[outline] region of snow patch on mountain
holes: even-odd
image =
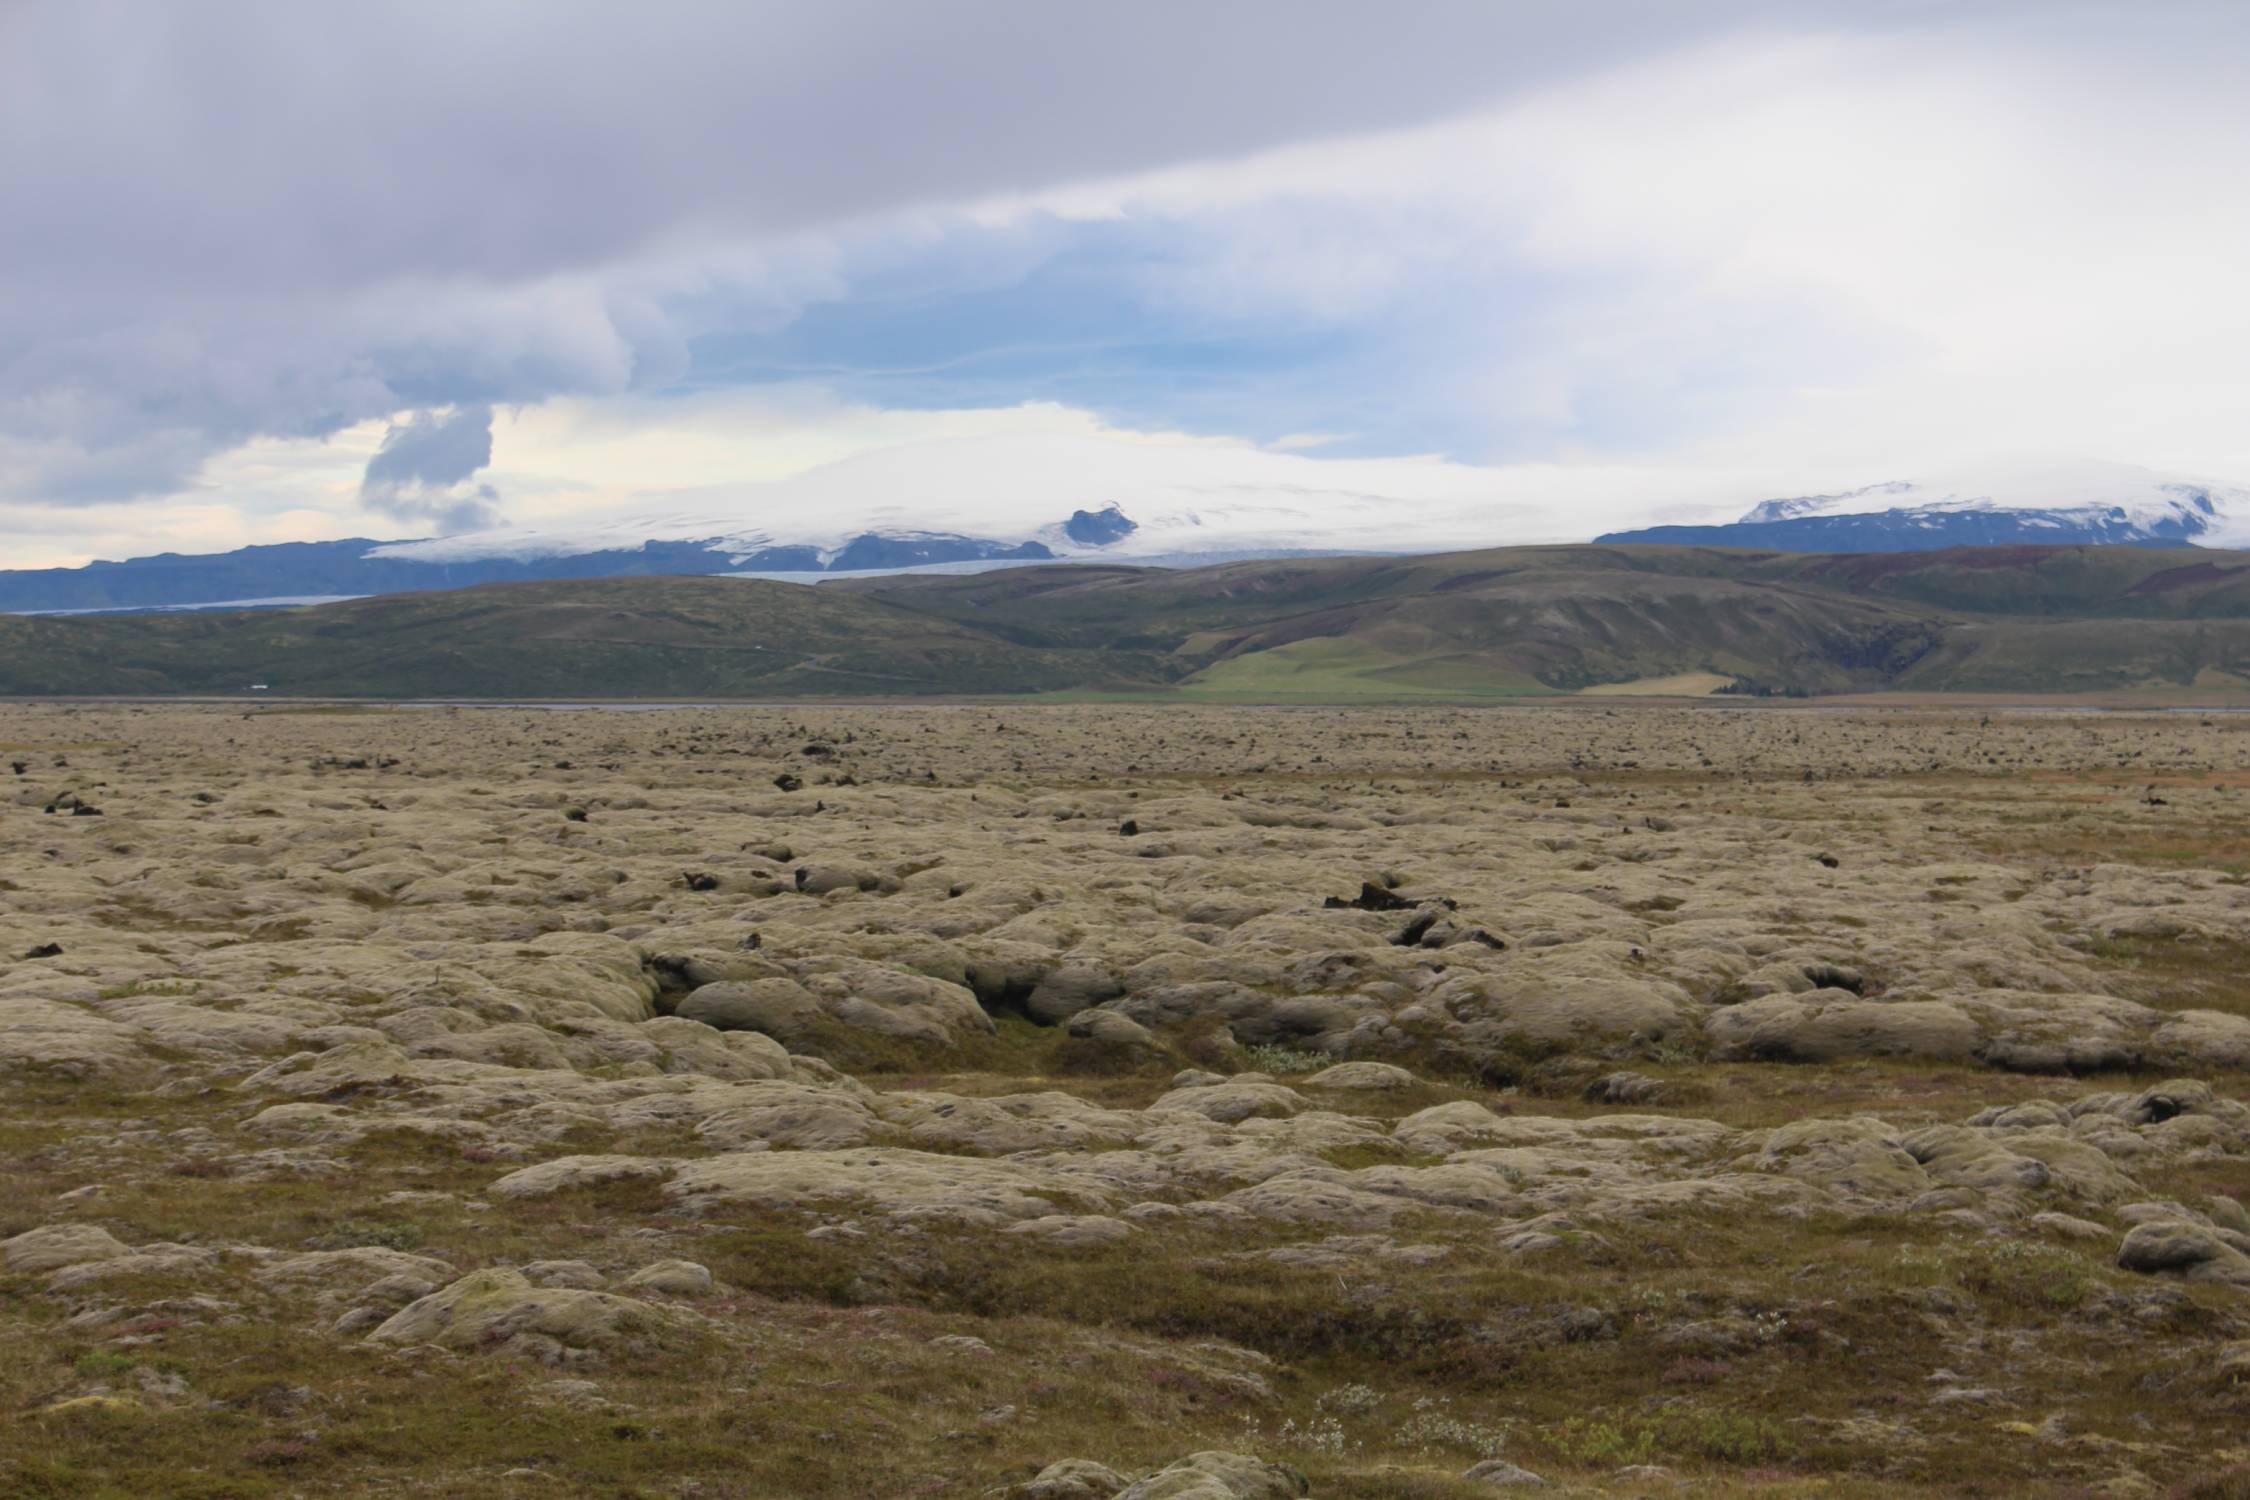
[[[1927,517],[1967,512],[2019,512],[2021,523],[2032,528],[2067,529],[2075,520],[2148,538],[2198,538],[2238,516],[2250,521],[2250,490],[2168,477],[2132,465],[2044,460],[1989,465],[1929,480],[1892,480],[1837,493],[1764,500],[1739,517],[1738,524],[1763,524],[1804,518],[1886,514]]]
[[[1603,542],[1760,547],[1791,551],[1871,552],[2047,542],[2166,546],[2234,546],[2250,539],[2250,489],[2171,477],[2129,465],[2043,460],[1994,464],[1930,479],[1891,479],[1846,490],[1763,500],[1731,520],[1657,525],[1602,534]]]
[[[1685,503],[1702,508],[1742,493],[1739,480],[1715,475],[1686,487],[1675,473],[1620,465],[1517,465],[1501,471],[1433,457],[1366,459],[1316,457],[1232,442],[1158,441],[1049,434],[951,440],[874,450],[773,482],[669,493],[661,510],[386,544],[373,555],[430,562],[549,557],[636,546],[644,540],[696,543],[718,554],[718,566],[780,546],[811,546],[832,559],[857,536],[949,535],[1012,544],[1037,541],[1059,558],[1129,559],[1220,552],[1425,552],[1520,543],[1580,541],[1602,524],[1633,524]],[[1069,524],[1077,511],[1096,523],[1113,509],[1130,526]]]
[[[1870,511],[1908,503],[1905,498],[1917,489],[1911,481],[1890,481],[1835,494],[1764,500],[1754,506],[1739,519],[1744,525],[1786,520],[1808,515],[1845,513],[1849,511]]]
[[[633,509],[419,540],[268,544],[194,558],[169,555],[63,569],[0,571],[0,611],[167,607],[266,597],[377,594],[488,583],[661,574],[729,574],[794,578],[1082,560],[1168,566],[1221,559],[1336,554],[1410,554],[1588,540],[1758,547],[1796,551],[1878,552],[2045,541],[2218,546],[2250,546],[2250,489],[2115,464],[2008,461],[1912,477],[1875,472],[1791,493],[1787,476],[1581,463],[1474,466],[1438,457],[1319,457],[1228,440],[1020,433],[882,448],[768,483],[660,492]]]
[[[1809,540],[1834,532],[1844,550],[1878,550],[1891,535],[1907,546],[2054,536],[2058,540],[2224,544],[2250,535],[2250,491],[2117,464],[2010,459],[1926,477],[1870,476],[1875,482],[1760,501],[1744,512],[1740,476],[1698,476],[1615,465],[1514,465],[1498,470],[1436,458],[1334,459],[1224,442],[1136,440],[1057,434],[952,440],[879,449],[772,482],[667,495],[676,504],[651,512],[380,545],[369,556],[427,563],[553,559],[664,544],[710,555],[712,571],[815,571],[974,561],[1150,560],[1187,554],[1414,553],[1580,540],[1596,535],[1672,540],[1672,533],[1783,525]],[[1838,527],[1804,524],[1845,517],[1869,518]]]

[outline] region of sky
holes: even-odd
[[[1056,517],[1102,497],[1106,454],[1188,483],[1219,473],[1410,500],[1421,484],[1542,503],[1556,535],[1605,502],[1668,517],[1904,477],[1992,454],[2069,455],[2242,484],[2250,467],[2250,6],[2189,1],[1668,0],[1094,3],[369,3],[329,5],[0,0],[0,567],[343,536],[399,538],[635,512],[809,506],[859,474],[914,512],[921,472],[951,495],[1056,481]]]

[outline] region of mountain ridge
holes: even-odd
[[[1597,541],[1758,547],[1799,552],[1934,550],[1963,545],[2094,543],[2149,546],[2220,545],[2250,539],[2250,491],[2118,465],[2003,464],[1924,480],[1888,479],[1872,485],[1758,501],[1732,515],[1681,518],[1680,507],[1613,494],[1583,506],[1560,491],[1508,502],[1481,488],[1475,470],[1433,463],[1421,496],[1313,486],[1305,458],[1262,455],[1283,468],[1246,470],[1226,484],[1189,483],[1163,444],[1059,447],[1004,494],[960,494],[963,466],[982,461],[944,447],[865,456],[726,497],[721,510],[632,515],[426,538],[271,544],[200,556],[171,553],[66,569],[0,570],[0,613],[187,608],[348,597],[546,579],[747,573],[806,578],[926,568],[970,568],[1113,560],[1171,566],[1213,558],[1422,553],[1579,540],[1607,520],[1666,521],[1598,533]],[[1064,497],[1089,487],[1086,474],[1112,495],[1076,504]],[[916,464],[954,467],[928,476]]]

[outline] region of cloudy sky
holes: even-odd
[[[1007,487],[1059,438],[1159,455],[1177,470],[1345,466],[1362,489],[1442,468],[1448,481],[1558,497],[1627,494],[1654,510],[1865,483],[1993,454],[2075,455],[2250,482],[2250,5],[1659,0],[1169,3],[447,3],[333,5],[0,0],[0,566],[348,535],[399,537],[789,495],[791,477],[890,454],[872,473]],[[1057,510],[1101,497],[1095,472]]]

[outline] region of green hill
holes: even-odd
[[[255,681],[286,695],[512,697],[883,695],[935,691],[1014,693],[1159,681],[1154,663],[1141,663],[1139,677],[1116,678],[1133,660],[1124,654],[1028,649],[877,599],[783,583],[700,577],[649,577],[507,585],[387,596],[299,609],[62,618],[0,617],[0,691],[18,693],[236,693]]]
[[[1603,684],[1710,674],[1776,690],[2077,691],[2204,683],[2250,674],[2250,554],[2118,547],[2013,547],[1917,553],[1826,556],[1722,549],[1626,545],[1504,549],[1416,558],[1345,558],[1242,563],[1191,572],[1079,568],[1014,570],[963,577],[871,580],[846,587],[1044,649],[1102,643],[1166,656],[1188,693],[1318,699],[1573,691]]]
[[[2250,684],[2250,553],[2117,547],[2014,547],[1827,556],[1724,549],[1626,545],[1503,549],[1413,558],[1289,559],[1184,571],[1087,565],[1013,569],[968,576],[909,575],[804,586],[743,579],[653,577],[495,585],[282,610],[101,617],[0,617],[0,693],[235,693],[258,681],[276,695],[394,697],[768,697],[1167,691],[1191,698],[1291,701],[1493,697],[1648,683],[1694,690],[1725,683],[1762,691],[2073,691]]]

